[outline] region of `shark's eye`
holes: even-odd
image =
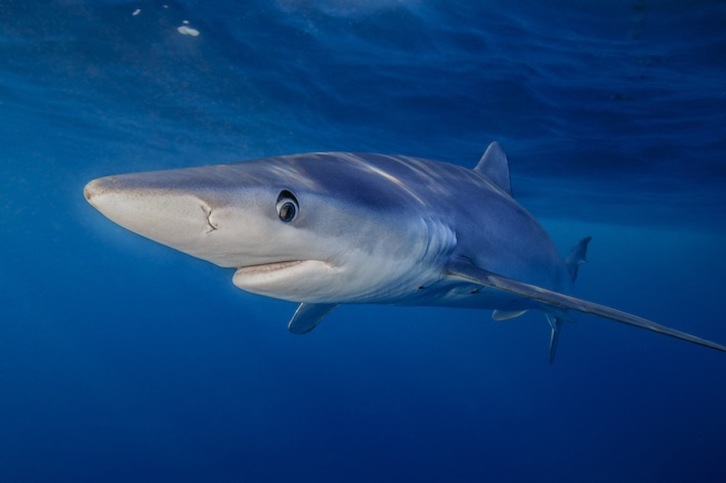
[[[276,205],[276,209],[279,217],[283,222],[290,223],[296,216],[299,209],[298,202],[295,196],[290,192],[286,190],[283,190],[278,197]]]

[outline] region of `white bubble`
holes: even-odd
[[[182,25],[177,28],[177,30],[180,34],[185,35],[189,35],[194,37],[199,36],[200,32],[196,29]]]
[[[134,16],[136,16],[140,14],[141,13],[141,9],[137,9],[131,14]]]

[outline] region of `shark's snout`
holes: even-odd
[[[143,176],[123,175],[106,177],[93,180],[84,187],[84,198],[95,208],[105,216],[116,223],[140,235],[180,250],[194,254],[212,228],[217,229],[210,220],[211,207],[195,192],[170,186],[161,186],[153,176],[148,176],[146,180]]]
[[[85,185],[83,192],[86,201],[92,204],[92,198],[95,192],[95,180],[94,180]]]
[[[107,177],[95,179],[86,184],[83,191],[84,197],[88,203],[97,208],[96,203],[99,198],[107,188],[108,186],[113,184],[113,177]]]

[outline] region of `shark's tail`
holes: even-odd
[[[580,264],[586,262],[587,248],[592,237],[588,236],[579,241],[571,250],[565,259],[565,264],[574,284],[577,277]],[[551,333],[549,355],[550,364],[554,362],[555,355],[559,340],[562,325],[565,320],[571,320],[563,313],[545,313],[546,317],[551,327]]]

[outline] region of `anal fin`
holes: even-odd
[[[549,360],[550,364],[554,363],[556,352],[558,346],[559,340],[562,324],[562,320],[558,317],[548,313],[545,314],[545,315],[551,327],[551,334],[549,350]]]

